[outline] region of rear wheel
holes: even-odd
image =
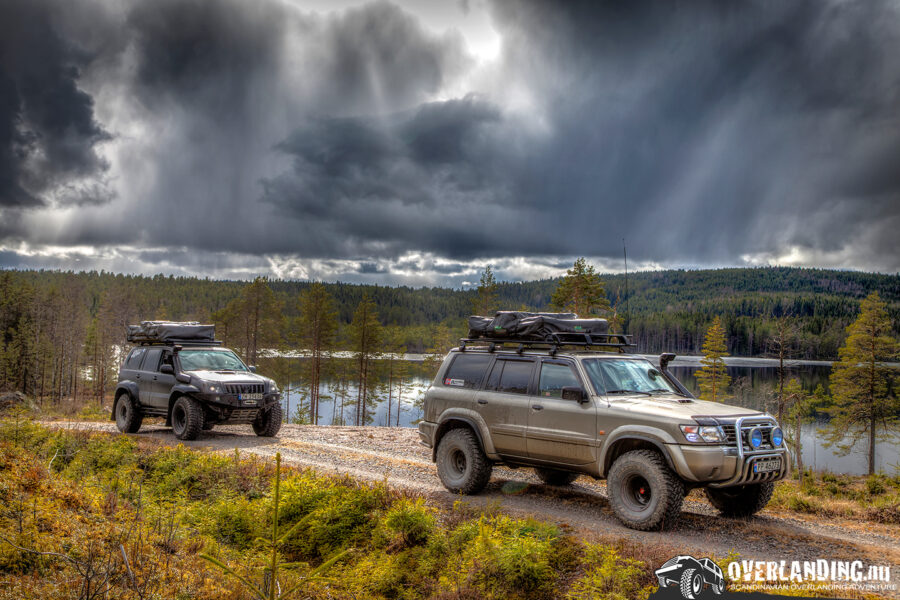
[[[553,469],[543,468],[536,468],[534,470],[537,475],[545,484],[559,486],[563,486],[571,484],[577,479],[579,475],[575,473]]]
[[[260,411],[252,425],[255,433],[261,437],[275,437],[281,428],[283,417],[283,412],[280,403],[276,402],[267,409]]]
[[[732,517],[748,517],[762,510],[770,500],[774,490],[774,481],[764,483],[723,488],[706,488],[705,492],[709,502],[724,515]]]
[[[116,403],[115,414],[116,425],[119,430],[124,433],[136,433],[139,429],[142,423],[143,416],[137,404],[129,393],[125,393],[121,395]]]
[[[187,396],[180,396],[176,401],[172,409],[171,420],[173,432],[178,439],[185,440],[195,440],[199,435],[203,427],[204,417],[202,408],[197,401]]]
[[[469,428],[456,428],[448,432],[441,438],[437,452],[437,469],[439,477],[446,488],[453,493],[473,494],[482,490],[489,482],[492,470],[492,466],[482,450],[474,433]]]
[[[621,455],[613,464],[608,474],[607,489],[610,504],[617,517],[628,527],[640,530],[658,530],[671,528],[678,521],[684,496],[683,483],[668,466],[663,458],[658,452],[650,450],[634,450]]]

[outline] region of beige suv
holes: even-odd
[[[669,528],[677,521],[684,496],[693,488],[703,487],[710,502],[726,516],[749,516],[761,510],[771,498],[775,481],[786,477],[790,467],[789,453],[784,444],[782,431],[772,416],[754,410],[695,399],[665,368],[674,355],[662,355],[659,368],[642,357],[568,345],[464,341],[447,355],[424,399],[424,416],[418,429],[422,443],[431,448],[439,477],[447,489],[455,493],[476,494],[489,482],[493,464],[533,467],[545,484],[570,485],[580,474],[606,479],[609,501],[617,517],[628,527],[644,530]]]

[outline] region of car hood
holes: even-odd
[[[219,371],[197,370],[187,371],[187,373],[204,381],[216,383],[245,383],[249,382],[256,383],[264,383],[271,380],[267,378],[257,374],[245,371]]]
[[[609,400],[612,405],[634,411],[657,415],[664,414],[682,418],[689,418],[697,416],[722,417],[737,417],[766,414],[757,410],[720,403],[694,399],[685,402],[685,398],[674,395],[657,395],[650,397],[643,395],[627,395],[629,396],[610,397]]]

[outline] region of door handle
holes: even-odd
[[[154,382],[155,381],[157,380],[157,376],[154,375],[153,378]]]
[[[477,402],[479,404],[484,405],[488,404],[488,401],[484,399],[478,399]]]
[[[532,409],[538,411],[543,409],[544,408],[543,406],[538,404],[534,404],[533,406],[532,404]]]

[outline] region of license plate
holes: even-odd
[[[240,394],[238,399],[246,403],[254,403],[263,399],[263,394],[259,393],[252,393],[248,394]]]
[[[781,470],[781,458],[755,462],[753,466],[753,473],[766,473]]]

